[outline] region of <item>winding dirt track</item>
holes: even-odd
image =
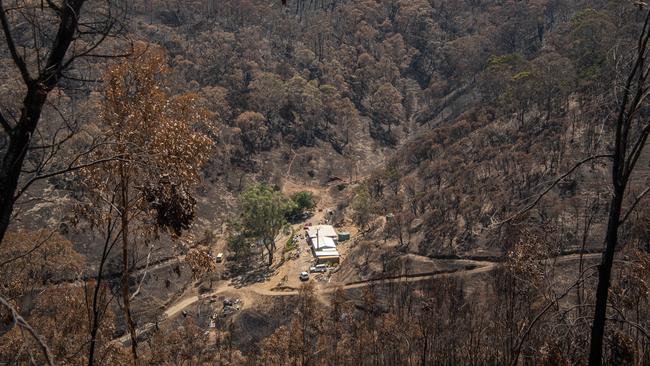
[[[339,289],[347,290],[361,288],[378,284],[405,283],[416,282],[440,278],[471,276],[482,273],[490,272],[499,266],[500,262],[490,261],[466,260],[453,260],[464,267],[464,269],[402,275],[388,278],[383,278],[373,279],[338,285],[336,284],[325,284],[316,286],[316,292],[323,294],[333,293]],[[229,285],[223,285],[214,291],[203,296],[207,297],[221,294],[228,291],[239,292],[250,292],[258,295],[275,297],[280,296],[297,296],[300,290],[278,291],[264,289],[256,285],[243,288],[236,288]],[[192,296],[180,300],[167,308],[164,312],[164,318],[170,318],[176,315],[186,308],[199,301],[199,296]],[[579,253],[555,257],[556,263],[564,263],[579,260],[580,256]],[[584,254],[582,259],[586,260],[599,258],[601,254]]]
[[[316,292],[321,295],[330,294],[340,289],[346,290],[362,288],[373,285],[396,283],[409,283],[442,278],[471,276],[492,271],[498,267],[501,263],[497,261],[456,259],[452,261],[464,268],[455,270],[410,274],[399,276],[366,280],[343,284],[317,284],[315,288]],[[165,320],[173,318],[187,308],[198,302],[203,298],[220,295],[229,292],[236,292],[248,298],[253,298],[246,295],[254,295],[274,297],[285,296],[296,296],[300,293],[296,288],[288,291],[276,291],[263,288],[261,284],[255,284],[247,287],[237,288],[228,283],[223,282],[215,291],[199,296],[191,296],[181,299],[167,307],[162,314]],[[580,259],[580,254],[568,254],[553,258],[556,264],[575,261]],[[152,323],[148,323],[136,331],[138,335],[146,333],[156,325]],[[585,260],[591,260],[600,258],[601,254],[585,254],[581,257]],[[129,341],[130,337],[126,335],[114,340],[116,342],[125,343]],[[250,307],[250,303],[246,303],[246,307]]]

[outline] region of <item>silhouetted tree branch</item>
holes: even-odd
[[[16,325],[27,331],[34,339],[37,343],[42,352],[45,357],[47,364],[51,366],[55,366],[54,365],[53,357],[50,350],[43,340],[41,336],[34,330],[24,318],[18,314],[18,313],[12,305],[2,297],[0,297],[0,305],[1,305],[8,309],[11,314],[13,324],[12,327]]]
[[[564,179],[570,175],[577,169],[584,164],[591,161],[604,158],[611,158],[614,156],[610,154],[602,154],[588,157],[576,163],[573,167],[557,178],[545,189],[540,193],[534,201],[523,209],[514,214],[510,216],[504,220],[493,224],[493,226],[499,226],[508,223],[524,214],[537,206],[537,205],[545,195],[549,193],[554,187]]]
[[[614,153],[611,173],[613,193],[610,203],[605,241],[606,247],[599,268],[599,272],[593,323],[591,333],[591,339],[589,361],[589,366],[598,366],[602,365],[603,344],[608,302],[608,295],[615,252],[618,245],[618,231],[621,224],[627,218],[638,202],[645,194],[641,195],[621,220],[623,202],[630,178],[650,132],[650,122],[643,121],[629,155],[631,133],[634,133],[633,125],[648,95],[649,87],[647,81],[650,70],[646,62],[650,37],[650,11],[646,11],[645,19],[637,43],[636,55],[633,62],[623,90],[623,95],[618,107],[614,140]]]
[[[39,136],[38,126],[50,92],[57,87],[65,71],[71,67],[73,61],[81,57],[88,57],[109,37],[115,36],[123,27],[117,27],[124,12],[120,13],[111,0],[93,2],[93,11],[87,14],[88,20],[82,19],[82,8],[90,0],[63,0],[58,4],[51,0],[46,1],[47,6],[26,3],[9,8],[5,7],[5,1],[0,0],[0,20],[4,37],[11,57],[20,75],[25,88],[19,114],[13,127],[4,116],[0,116],[0,124],[7,135],[8,143],[0,159],[0,244],[1,244],[12,216],[19,181],[23,172],[23,168],[28,152]],[[31,28],[31,32],[39,34],[50,42],[46,50],[42,50],[41,42],[34,37],[32,48],[26,48],[26,55],[21,55],[18,51],[9,16],[12,12],[20,16],[15,19],[23,19]],[[54,29],[50,34],[42,25],[43,19],[59,19]],[[52,156],[43,157],[42,163],[52,162]],[[70,170],[60,170],[59,175]],[[82,47],[73,47],[78,42]],[[35,65],[28,65],[27,60]]]

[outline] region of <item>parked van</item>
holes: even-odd
[[[216,261],[217,263],[221,263],[223,260],[223,253],[218,253],[216,257]]]
[[[327,266],[326,264],[317,264],[317,265],[310,267],[310,272],[315,273],[322,273],[327,272],[328,267]]]

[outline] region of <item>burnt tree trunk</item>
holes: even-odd
[[[618,229],[639,202],[642,196],[638,197],[634,204],[623,215],[622,208],[629,179],[644,148],[650,131],[650,122],[640,120],[639,112],[645,104],[650,89],[646,80],[650,74],[650,69],[646,63],[648,44],[650,37],[650,11],[646,11],[644,24],[639,36],[636,51],[636,56],[631,67],[623,92],[622,98],[618,106],[612,168],[612,183],[613,193],[610,203],[607,228],[605,240],[606,245],[601,262],[598,268],[598,281],[589,355],[589,366],[598,366],[602,365],[603,346],[608,298],[614,256],[618,243]],[[638,129],[632,130],[637,123],[641,124]]]
[[[9,126],[8,122],[0,116],[9,139],[9,144],[0,164],[0,244],[3,239],[10,222],[14,204],[14,196],[16,192],[24,160],[29,147],[31,138],[37,128],[45,102],[49,93],[58,83],[61,77],[64,66],[64,59],[77,31],[77,27],[81,8],[86,0],[67,0],[60,9],[60,20],[56,36],[52,45],[48,59],[41,72],[36,78],[32,78],[23,58],[17,52],[10,27],[2,1],[0,1],[0,18],[4,35],[13,60],[21,74],[27,90],[22,106],[17,124],[13,127]]]
[[[598,267],[598,280],[595,311],[591,334],[591,346],[589,360],[589,365],[600,365],[602,362],[602,349],[604,336],[608,296],[608,292],[610,285],[611,273],[615,251],[618,240],[618,231],[620,220],[622,204],[625,189],[625,185],[616,188],[611,202],[606,237],[606,247],[602,257],[601,263]]]
[[[124,163],[120,163],[120,211],[122,247],[122,268],[121,286],[123,302],[123,309],[126,323],[130,334],[131,342],[131,347],[134,365],[138,366],[137,341],[137,337],[135,325],[131,313],[129,283],[130,271],[128,254],[129,252],[129,212],[129,179],[128,175],[125,171]]]
[[[24,99],[19,122],[13,130],[9,132],[9,144],[0,166],[0,242],[1,244],[10,221],[14,203],[14,195],[17,189],[18,183],[26,153],[29,146],[31,137],[35,130],[41,115],[42,109],[47,97],[49,91],[42,86],[32,82]]]

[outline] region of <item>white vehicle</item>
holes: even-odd
[[[300,273],[299,277],[301,281],[308,281],[309,279],[309,275],[308,273],[303,271],[303,272]]]
[[[323,264],[317,264],[317,265],[310,267],[310,272],[313,273],[323,273],[327,271],[327,265]]]
[[[224,257],[223,253],[218,253],[216,257],[216,263],[221,263],[223,260],[223,255]]]

